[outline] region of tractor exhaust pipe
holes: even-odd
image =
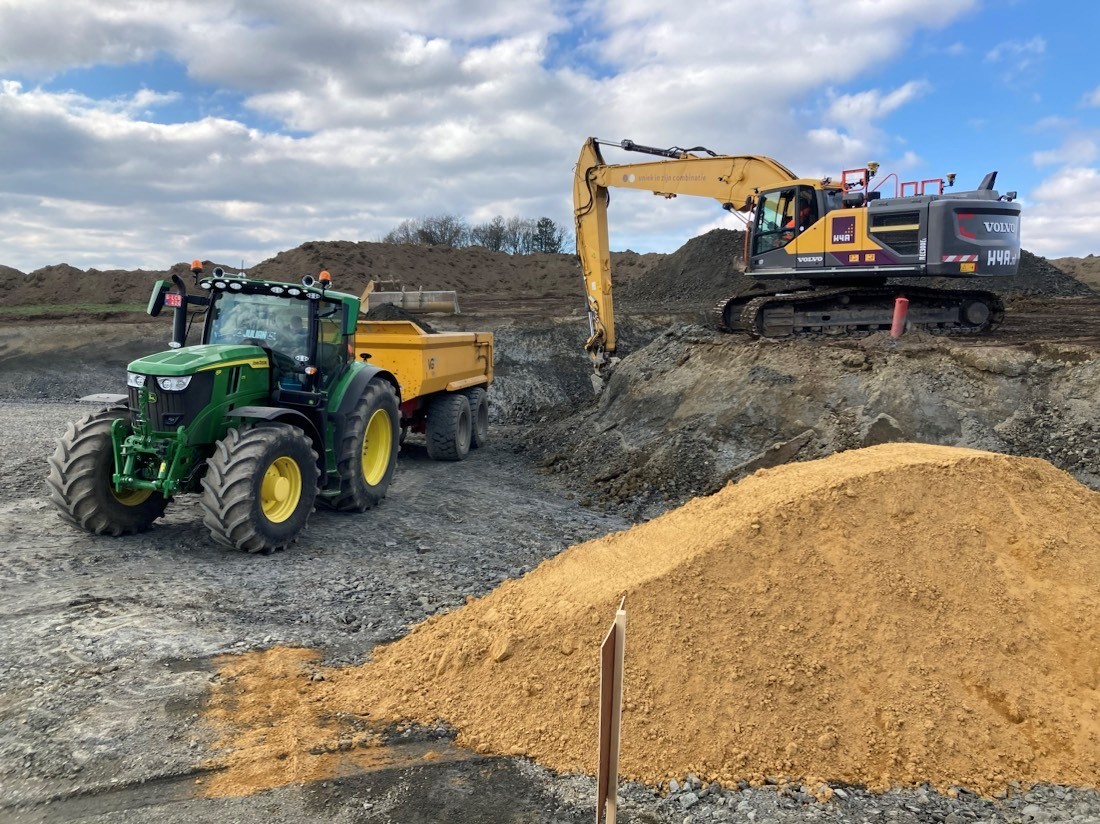
[[[170,348],[181,348],[186,345],[187,329],[187,289],[183,280],[178,275],[172,274],[172,280],[178,289],[181,297],[179,305],[175,307],[173,318],[173,332],[172,339],[169,344]]]

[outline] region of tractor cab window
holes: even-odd
[[[309,304],[305,301],[265,295],[219,292],[212,307],[208,342],[213,344],[226,343],[258,345],[292,357],[308,354],[307,339]]]
[[[321,304],[318,320],[319,338],[318,358],[321,371],[321,388],[326,390],[330,388],[334,379],[340,374],[347,363],[349,355],[348,342],[344,334],[345,309],[342,303],[327,305]]]
[[[259,346],[271,350],[278,380],[300,381],[300,374],[308,362],[308,320],[311,302],[270,295],[227,292],[217,292],[210,313],[207,342],[213,344],[242,344]]]

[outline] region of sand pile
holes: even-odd
[[[621,596],[626,596],[629,616],[622,754],[623,774],[653,783],[692,772],[704,779],[839,781],[879,788],[922,782],[993,792],[1011,781],[1094,784],[1100,762],[1100,496],[1042,461],[941,446],[890,444],[764,471],[631,530],[579,545],[455,612],[427,620],[361,668],[325,671],[321,682],[302,650],[276,650],[232,662],[211,702],[212,716],[225,733],[220,745],[232,749],[218,792],[239,792],[314,775],[301,765],[284,769],[304,752],[336,752],[356,725],[445,719],[459,729],[458,742],[483,752],[527,755],[556,770],[593,772],[596,752],[596,648]]]

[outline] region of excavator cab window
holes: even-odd
[[[840,189],[825,189],[825,207],[826,213],[844,208],[844,191]]]
[[[798,191],[795,187],[762,193],[757,200],[754,230],[753,254],[758,255],[786,245],[793,237],[790,227],[795,219],[795,205]]]

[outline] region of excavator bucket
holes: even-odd
[[[409,290],[397,281],[371,280],[360,297],[365,311],[384,304],[394,305],[412,314],[444,314],[455,315],[460,313],[456,290]]]

